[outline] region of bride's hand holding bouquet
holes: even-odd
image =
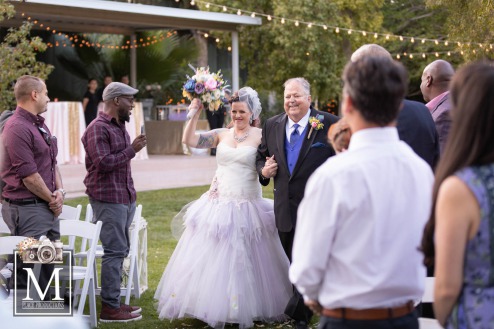
[[[204,107],[200,99],[198,98],[194,98],[188,108],[189,111],[187,117],[189,118],[187,119],[192,119],[194,117],[199,117],[201,111]]]

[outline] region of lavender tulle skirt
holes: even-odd
[[[253,327],[253,321],[273,322],[285,320],[284,310],[288,301],[292,295],[292,287],[288,278],[289,262],[280,243],[275,225],[272,200],[257,197],[243,200],[218,198],[210,190],[183,209],[179,216],[183,215],[183,224],[185,229],[167,265],[156,292],[158,314],[161,319],[175,319],[185,317],[197,318],[216,328],[223,328],[226,323],[236,323],[241,328]]]

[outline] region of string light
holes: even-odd
[[[258,17],[256,16],[266,17],[269,22],[275,19],[279,19],[283,25],[286,20],[293,21],[298,21],[300,25],[300,23],[305,24],[309,27],[315,26],[319,26],[326,30],[326,29],[330,28],[334,29],[336,33],[339,33],[339,30],[342,29],[346,31],[354,31],[360,33],[364,36],[371,35],[373,34],[375,39],[377,39],[380,33],[359,30],[355,30],[336,26],[331,26],[315,23],[317,22],[308,22],[282,17],[277,17],[262,13],[246,11],[242,9],[238,8],[229,7],[199,0],[195,0],[195,2],[200,3],[204,3],[206,8],[215,7],[222,9],[225,12],[230,11],[239,13],[244,12],[250,12],[252,17]],[[419,37],[409,36],[405,36],[392,34],[388,34],[385,36],[387,41],[394,37],[395,37],[401,41],[408,40],[412,43],[415,43],[415,39]],[[441,44],[439,40],[435,39],[420,38],[422,43],[433,42],[437,45]],[[449,45],[448,41],[444,41],[444,45],[447,46]],[[459,47],[463,43],[455,41]],[[466,44],[471,44],[467,42]],[[351,32],[348,34],[352,34]]]
[[[297,21],[295,21],[295,26],[299,27],[297,26],[299,26],[299,22]]]

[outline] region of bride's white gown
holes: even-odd
[[[209,191],[187,206],[184,218],[185,229],[167,266],[154,296],[158,301],[158,313],[160,318],[174,319],[184,317],[194,317],[206,322],[212,327],[221,328],[226,323],[238,323],[241,328],[253,326],[253,320],[271,321],[284,319],[283,311],[293,293],[288,277],[289,262],[280,243],[275,224],[272,200],[262,198],[262,193],[255,167],[256,148],[251,146],[231,147],[221,142],[217,148],[217,172]]]

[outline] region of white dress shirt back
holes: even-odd
[[[360,309],[392,307],[404,304],[409,301],[420,299],[423,293],[426,271],[422,263],[423,255],[418,250],[425,224],[430,214],[433,174],[428,164],[415,154],[410,147],[400,140],[396,128],[387,127],[361,130],[352,135],[349,150],[327,160],[309,179],[299,210],[293,250],[293,262],[290,269],[290,279],[306,299],[318,300],[324,308],[346,307]]]

